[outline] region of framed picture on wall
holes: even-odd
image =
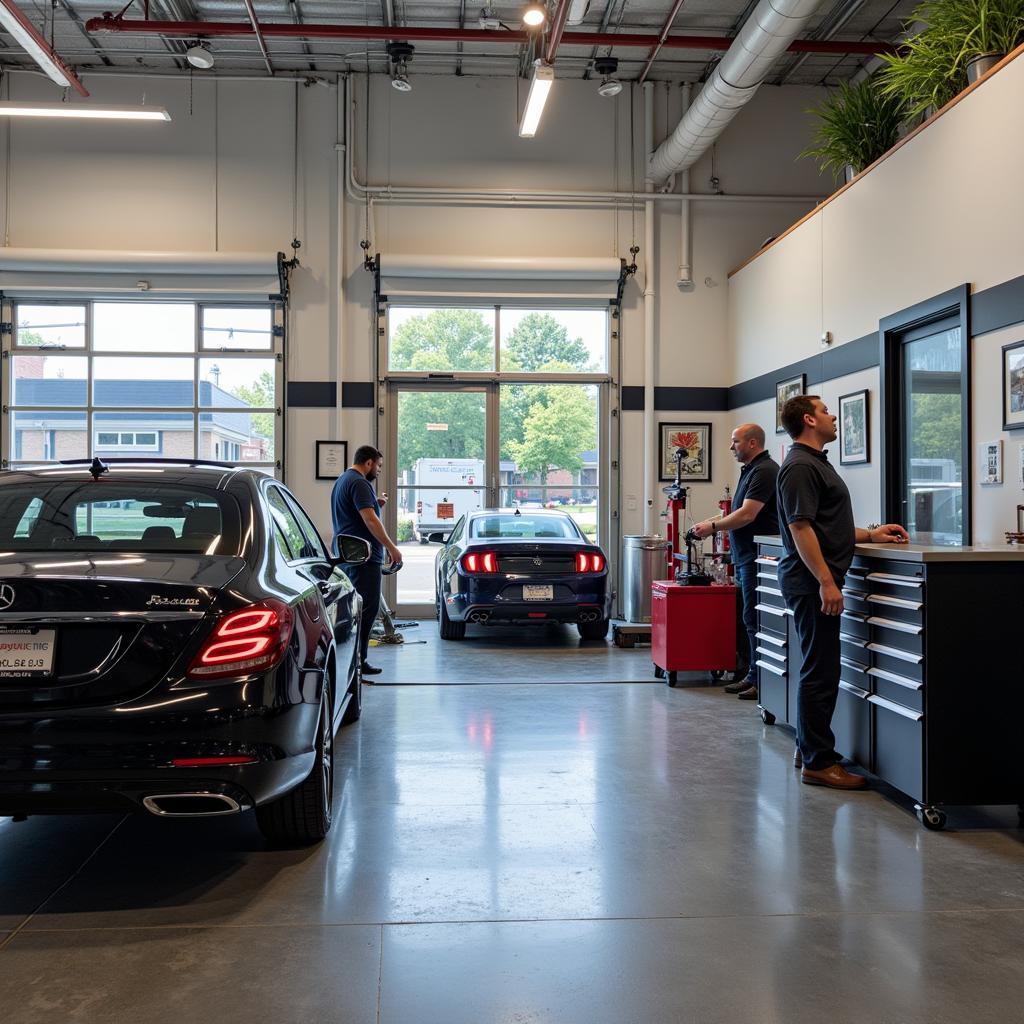
[[[776,433],[781,434],[785,432],[781,418],[782,409],[789,399],[806,393],[806,377],[804,373],[776,384]]]
[[[838,416],[839,425],[840,464],[865,464],[870,462],[868,389],[858,391],[840,396]]]
[[[980,483],[984,485],[989,484],[1002,484],[1003,480],[1002,453],[1002,439],[979,444],[979,467]]]
[[[711,481],[711,423],[660,423],[660,436],[659,455],[660,477],[661,481],[674,481],[676,475],[677,453],[681,452],[681,479],[683,483],[692,482]]]
[[[333,480],[346,471],[348,465],[347,452],[347,441],[325,441],[317,440],[316,445],[316,480]]]
[[[1003,379],[1003,430],[1024,429],[1024,341],[1002,347],[1003,361],[1002,373]]]

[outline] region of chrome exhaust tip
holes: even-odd
[[[158,817],[205,817],[231,815],[242,812],[242,806],[233,798],[225,794],[205,791],[158,794],[144,797],[142,803],[146,810]]]

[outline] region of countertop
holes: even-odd
[[[856,544],[855,553],[863,557],[878,557],[902,561],[931,563],[940,562],[972,562],[1017,561],[1024,563],[1024,545],[956,546],[910,544]],[[755,536],[755,543],[782,544],[779,535],[769,536]]]

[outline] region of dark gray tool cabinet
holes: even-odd
[[[1016,804],[1024,825],[1024,662],[1024,548],[948,548],[917,546],[860,545],[843,587],[845,609],[841,619],[841,684],[833,725],[838,751],[914,800],[920,821],[928,828],[940,829],[947,823],[943,805]],[[757,561],[758,661],[761,716],[766,723],[796,725],[796,699],[801,659],[792,618],[779,587],[777,567],[784,550],[778,538],[759,537]]]

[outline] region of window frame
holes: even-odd
[[[166,428],[158,422],[138,432],[157,434],[157,447],[100,446],[97,442],[98,433],[130,433],[119,428],[104,430],[101,417],[120,414],[145,414],[155,418],[171,414],[191,417],[190,431],[192,454],[180,456],[183,462],[230,461],[237,466],[261,470],[282,479],[284,473],[285,427],[283,412],[285,391],[284,326],[284,303],[272,298],[257,303],[251,298],[232,301],[174,298],[133,299],[120,296],[52,297],[5,295],[0,298],[0,322],[3,326],[0,377],[3,449],[0,453],[0,468],[4,469],[58,462],[55,451],[44,451],[44,458],[24,458],[24,449],[14,446],[19,413],[46,415],[75,413],[85,418],[85,459],[100,453],[139,454],[140,458],[157,457],[166,449]],[[173,357],[192,360],[192,404],[180,406],[109,406],[95,403],[95,360],[105,358],[141,360]],[[96,349],[94,334],[97,305],[152,305],[155,300],[163,304],[188,306],[192,311],[192,350],[157,349],[146,351]],[[83,405],[32,405],[15,403],[15,357],[54,354],[84,358],[86,366],[85,401]],[[220,360],[272,359],[274,367],[274,396],[272,405],[253,407],[202,405],[200,395],[200,368],[203,358]],[[263,459],[241,459],[243,442],[238,442],[238,459],[218,459],[212,454],[201,455],[204,431],[215,433],[214,416],[240,413],[272,415],[274,428],[269,450]],[[18,311],[21,306],[85,308],[85,344],[81,347],[18,345],[16,328]],[[270,314],[271,348],[212,348],[203,345],[203,324],[206,311],[266,308]]]

